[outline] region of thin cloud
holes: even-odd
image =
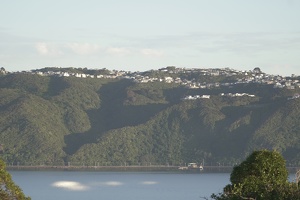
[[[224,33],[215,33],[202,32],[198,33],[194,33],[183,35],[170,35],[160,36],[149,38],[139,39],[139,47],[146,46],[152,47],[141,52],[145,55],[150,54],[152,49],[172,50],[172,51],[181,49],[183,53],[184,52],[193,52],[210,53],[225,52],[239,54],[256,54],[262,52],[268,52],[276,50],[285,49],[299,49],[300,43],[299,44],[300,38],[298,32],[280,32],[276,33],[266,32],[258,32]]]
[[[97,53],[100,49],[100,46],[96,44],[82,43],[71,43],[66,45],[68,49],[69,48],[70,49],[75,53],[79,55],[88,55]]]
[[[40,42],[36,44],[35,47],[37,51],[40,55],[47,56],[59,56],[63,54],[63,52],[56,46],[55,45],[42,42]]]
[[[131,51],[129,49],[120,47],[109,47],[108,49],[107,47],[107,51],[109,54],[120,55],[127,55],[131,53]]]
[[[148,49],[142,49],[141,52],[143,55],[153,57],[160,57],[164,55],[164,52],[162,50],[150,49],[146,48]]]
[[[299,44],[300,38],[298,33],[270,33],[264,32],[260,33],[258,32],[256,33],[240,33],[230,34],[224,35],[221,39],[215,42],[223,49],[226,50],[230,50],[236,52],[242,51],[246,53],[257,52],[267,52],[276,50],[287,49],[299,49]]]

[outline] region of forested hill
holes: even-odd
[[[282,77],[267,75],[258,70],[241,73],[232,70],[192,71],[180,71],[174,67],[161,70],[153,70],[145,72],[124,73],[116,72],[112,73],[105,69],[95,70],[65,68],[42,69],[31,73],[7,73],[0,75],[0,156],[8,163],[18,163],[22,165],[48,164],[59,165],[69,162],[80,165],[109,165],[170,164],[177,165],[189,162],[193,162],[220,163],[231,165],[237,163],[254,150],[263,149],[277,149],[287,160],[288,164],[298,165],[300,154],[300,105],[298,77]]]

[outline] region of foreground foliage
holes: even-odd
[[[6,167],[4,162],[0,159],[0,199],[3,200],[30,200],[31,198],[25,196],[21,189],[16,185],[15,184],[12,179],[10,174],[6,171],[5,167]]]
[[[300,199],[300,191],[295,183],[288,182],[288,172],[285,165],[285,161],[281,155],[277,151],[272,151],[262,150],[253,152],[248,158],[239,165],[234,168],[231,174],[230,178],[231,184],[226,186],[223,193],[218,195],[213,194],[211,198],[218,200],[240,200],[244,199],[261,200],[293,200]]]

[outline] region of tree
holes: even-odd
[[[0,74],[6,74],[6,71],[4,67],[1,67],[0,70]]]
[[[254,68],[253,72],[256,73],[261,73],[261,69],[259,67],[255,67],[257,68]]]
[[[223,193],[217,195],[213,194],[211,197],[217,200],[238,200],[242,199],[261,200],[272,200],[276,199],[281,200],[285,200],[300,199],[300,193],[296,184],[297,183],[288,183],[288,172],[285,166],[285,161],[281,155],[275,151],[262,150],[253,152],[248,158],[239,165],[234,168],[231,174],[230,178],[231,184],[225,187]]]
[[[6,166],[4,162],[0,159],[0,199],[3,200],[30,200],[31,198],[25,196],[21,189],[16,185],[15,184],[12,179],[10,174],[6,171]]]

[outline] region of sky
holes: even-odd
[[[223,68],[227,67],[240,70],[251,70],[258,66],[265,73],[283,75],[300,74],[300,0],[294,0],[150,0],[56,0],[0,0],[0,66],[9,71],[18,71],[36,69],[47,67],[86,67],[92,69],[98,69],[102,68],[132,71],[143,71],[171,66],[190,68]]]

